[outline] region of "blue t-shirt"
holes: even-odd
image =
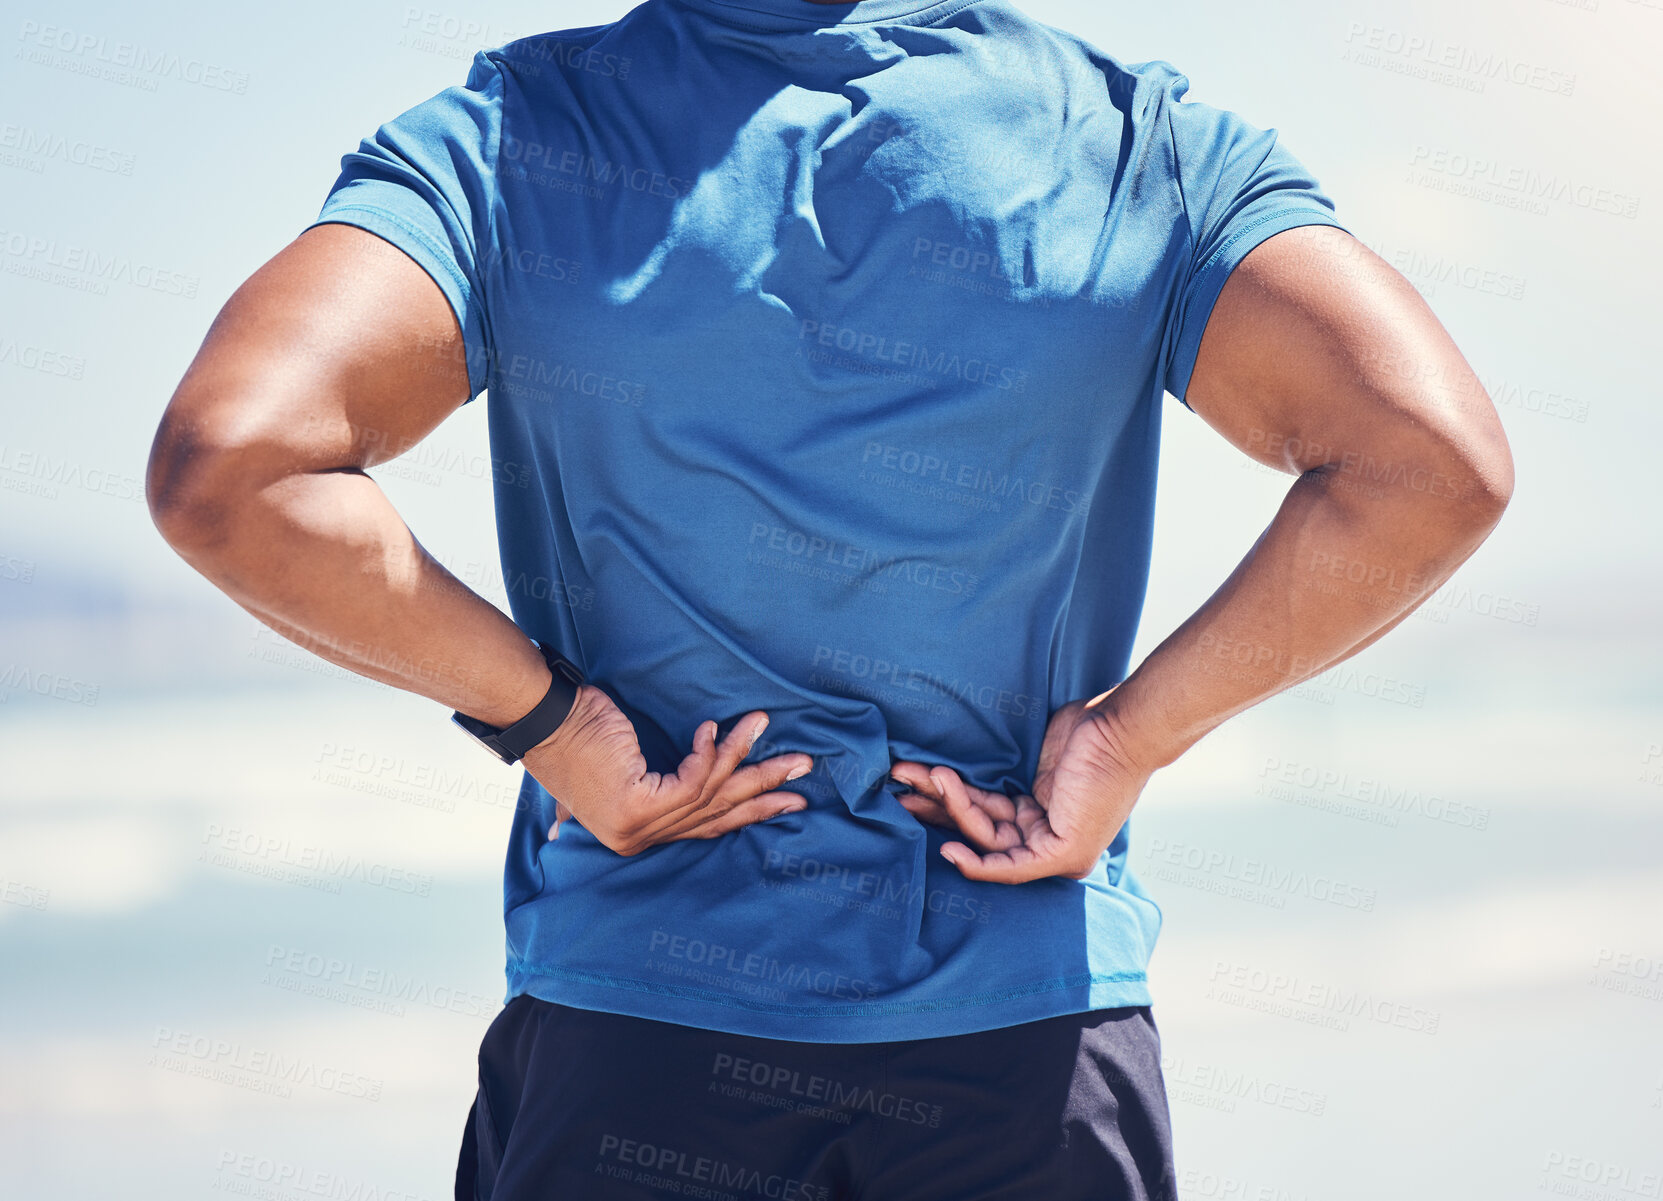
[[[466,81],[402,113],[346,157],[318,221],[359,225],[405,250],[442,288],[464,333],[471,397],[487,391],[491,457],[530,469],[495,472],[495,509],[504,580],[517,624],[570,656],[634,723],[650,771],[674,771],[701,721],[765,709],[772,721],[751,759],[798,750],[814,756],[814,772],[790,784],[809,808],[712,839],[676,841],[624,858],[571,821],[551,843],[554,800],[524,776],[506,862],[507,994],[764,1037],[833,1043],[960,1034],[1094,1008],[1151,1003],[1145,972],[1162,917],[1128,865],[1128,822],[1089,877],[1004,885],[967,881],[937,850],[950,835],[907,814],[887,773],[893,757],[948,764],[985,790],[1028,791],[1049,713],[1123,679],[1146,589],[1162,392],[1183,398],[1209,311],[1231,269],[1261,240],[1294,226],[1339,223],[1318,184],[1270,131],[1183,97],[1188,80],[1163,61],[1127,64],[998,0],[874,0],[830,7],[800,0],[648,0],[610,25],[531,36],[476,55]]]

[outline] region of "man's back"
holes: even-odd
[[[1127,66],[1003,3],[865,2],[853,13],[778,0],[650,0],[611,26],[531,37],[476,56],[468,81],[392,121],[348,159],[319,220],[360,224],[400,244],[428,268],[462,316],[472,394],[487,388],[503,573],[517,625],[572,657],[633,721],[650,770],[670,772],[709,713],[765,709],[772,721],[759,751],[813,754],[805,812],[620,858],[573,821],[548,843],[555,800],[527,773],[506,866],[510,993],[771,1037],[837,1041],[946,1035],[1095,1007],[1148,1003],[1144,970],[1161,918],[1127,867],[1124,829],[1089,877],[1006,886],[966,880],[936,853],[942,839],[895,801],[892,758],[946,763],[976,787],[1017,793],[1031,786],[1049,714],[1123,679],[1146,582],[1162,389],[1182,394],[1213,297],[1234,263],[1263,236],[1296,225],[1335,223],[1330,204],[1274,137],[1214,108],[1177,102],[1188,83],[1163,62]]]
[[[391,121],[348,159],[320,217],[228,300],[167,409],[146,472],[151,513],[175,550],[263,621],[342,664],[439,701],[499,759],[526,764],[505,874],[509,1001],[486,1034],[456,1179],[458,1199],[516,1201],[734,1190],[766,1196],[1172,1200],[1176,1192],[1160,1049],[1144,972],[1161,917],[1127,866],[1127,821],[1150,777],[1227,719],[1364,649],[1399,623],[1485,539],[1513,490],[1507,439],[1471,368],[1413,286],[1336,225],[1331,205],[1273,134],[1181,97],[1185,81],[1163,63],[1127,67],[997,1],[650,0],[611,26],[526,39],[476,57],[470,79]],[[1126,673],[1146,572],[1162,392],[1172,392],[1247,457],[1295,476],[1278,511],[1218,590]],[[513,620],[438,565],[368,475],[487,389],[499,536]]]

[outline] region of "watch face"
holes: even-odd
[[[516,758],[503,751],[497,743],[494,734],[484,734],[474,727],[475,720],[459,713],[453,713],[452,717],[453,723],[463,730],[469,737],[499,760],[510,765],[516,762]]]

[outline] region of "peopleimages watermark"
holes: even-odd
[[[1410,32],[1352,20],[1345,35],[1343,59],[1473,92],[1483,92],[1488,82],[1501,82],[1567,98],[1573,95],[1578,77],[1573,73],[1502,52],[1449,42],[1432,34]]]
[[[1486,830],[1492,814],[1490,808],[1444,797],[1437,793],[1410,786],[1393,783],[1378,777],[1267,755],[1260,769],[1256,793],[1271,799],[1337,813],[1393,828],[1405,814],[1476,832]]]
[[[381,1098],[384,1081],[301,1056],[294,1056],[236,1041],[158,1026],[152,1040],[148,1065],[288,1099],[296,1087],[310,1088],[374,1102]]]
[[[1639,1170],[1607,1160],[1572,1154],[1559,1150],[1548,1150],[1543,1167],[1541,1190],[1557,1195],[1575,1198],[1579,1201],[1630,1201],[1634,1198],[1663,1198],[1663,1174],[1656,1170]]]
[[[771,849],[764,858],[762,887],[787,892],[851,911],[868,911],[897,921],[918,910],[982,925],[988,924],[993,908],[989,901],[942,888],[927,889],[907,878],[896,878],[815,858]]]
[[[582,41],[540,36],[520,39],[500,51],[502,59],[511,64],[516,75],[536,78],[545,65],[570,74],[582,74],[627,82],[634,67],[633,58],[606,49],[592,41]]]
[[[584,279],[583,264],[577,260],[536,249],[514,247],[503,241],[498,241],[487,248],[479,256],[479,267],[482,272],[497,269],[511,271],[519,275],[553,283],[576,284]]]
[[[890,581],[959,596],[974,595],[981,579],[977,573],[908,553],[880,551],[876,548],[856,545],[831,536],[807,532],[767,522],[752,522],[747,545],[747,562],[755,566],[766,566],[797,571],[810,577],[850,583],[859,582],[875,591],[887,592],[886,584]]]
[[[0,335],[0,364],[77,381],[83,378],[87,361],[83,356],[69,353],[36,343],[23,342]]]
[[[197,860],[249,874],[316,887],[323,891],[339,892],[343,879],[425,898],[431,893],[433,876],[350,853],[343,853],[290,838],[208,823]]]
[[[257,1196],[262,1201],[286,1201],[287,1197],[314,1197],[334,1201],[434,1201],[431,1196],[385,1187],[329,1170],[314,1168],[256,1153],[222,1149],[218,1156],[218,1179],[210,1186],[213,1190],[234,1195]]]
[[[520,353],[496,359],[490,384],[503,394],[549,403],[568,395],[607,401],[626,408],[640,408],[647,395],[647,384],[599,368],[535,358]]]
[[[1284,908],[1288,896],[1364,912],[1373,912],[1377,899],[1377,891],[1330,875],[1279,866],[1258,858],[1184,842],[1155,838],[1145,845],[1145,854],[1153,879],[1262,904],[1272,908]]]
[[[876,470],[894,473],[907,479],[942,487],[985,503],[966,505],[999,512],[1001,501],[1011,501],[1068,514],[1085,514],[1091,498],[1081,490],[1048,480],[1029,478],[1008,468],[997,469],[956,459],[948,455],[870,440],[864,446],[861,457],[863,479]]]
[[[848,1125],[855,1112],[865,1112],[909,1124],[936,1129],[942,1124],[943,1107],[865,1084],[855,1084],[789,1067],[719,1051],[713,1057],[711,1091],[729,1099],[742,1099]]]
[[[956,351],[932,348],[920,343],[805,318],[800,321],[799,340],[811,343],[811,349],[841,352],[886,368],[883,374],[915,372],[932,387],[948,378],[1021,394],[1026,390],[1029,372],[1000,364],[979,355],[962,355]],[[821,353],[809,355],[814,360],[847,367],[852,362]]]
[[[911,667],[884,657],[821,644],[816,646],[812,658],[816,679],[825,684],[852,680],[879,689],[918,693],[928,697],[944,697],[961,704],[969,704],[988,711],[1041,721],[1048,716],[1046,699],[979,682],[946,676],[917,667]]]
[[[196,298],[201,279],[194,274],[136,260],[126,255],[106,252],[79,243],[13,229],[0,229],[0,255],[4,256],[4,269],[7,273],[94,294],[107,295],[111,284],[125,284],[146,292],[188,299]]]
[[[1463,612],[1517,626],[1536,627],[1540,616],[1540,605],[1456,581],[1447,581],[1433,592],[1433,582],[1420,573],[1392,564],[1373,563],[1324,551],[1313,551],[1309,563],[1310,576],[1302,583],[1305,588],[1327,596],[1342,597],[1374,607],[1397,610],[1416,602],[1415,617],[1440,624],[1447,623],[1454,612]]]
[[[451,769],[438,764],[412,760],[380,750],[326,741],[321,746],[311,780],[448,814],[455,812],[459,799],[495,808],[513,809],[519,806],[518,780],[483,780],[469,772]]]
[[[1663,955],[1649,956],[1616,949],[1608,946],[1601,946],[1597,949],[1594,961],[1594,974],[1588,983],[1605,991],[1620,993],[1651,1001],[1663,1001]]]
[[[1297,1194],[1291,1189],[1279,1184],[1256,1183],[1248,1178],[1187,1166],[1178,1169],[1175,1179],[1181,1201],[1297,1201],[1311,1201],[1310,1194],[1302,1192]]]
[[[432,9],[406,6],[400,23],[399,46],[452,58],[471,59],[478,48],[500,45],[517,36],[508,29],[473,17],[466,18]]]
[[[56,501],[60,495],[60,488],[71,489],[137,504],[145,504],[144,483],[138,477],[87,464],[66,456],[60,458],[33,448],[21,448],[0,443],[0,489]]]
[[[594,609],[597,593],[592,586],[572,583],[545,575],[534,575],[521,568],[510,568],[505,574],[499,562],[465,561],[435,553],[432,559],[448,571],[461,583],[474,589],[544,601],[576,611],[588,612]],[[452,588],[448,581],[439,581],[432,586],[440,590]]]
[[[1385,998],[1362,989],[1346,988],[1307,979],[1295,974],[1271,971],[1224,959],[1215,959],[1208,978],[1207,998],[1235,1006],[1281,1016],[1340,1031],[1348,1030],[1352,1017],[1429,1036],[1437,1033],[1441,1012]]]
[[[792,990],[845,1000],[862,1000],[876,988],[871,982],[827,969],[783,961],[775,957],[713,941],[654,928],[649,939],[647,967],[698,984],[715,984],[738,992],[785,1001]]]
[[[246,94],[249,81],[248,74],[204,60],[121,40],[113,40],[101,34],[26,19],[21,22],[17,59],[148,91],[156,91],[158,79],[167,79],[238,95]]]
[[[1213,677],[1246,680],[1286,679],[1298,681],[1286,694],[1331,705],[1338,691],[1349,691],[1365,697],[1420,708],[1424,705],[1427,689],[1422,683],[1359,669],[1353,664],[1341,664],[1313,676],[1321,661],[1274,645],[1220,636],[1209,632],[1201,635],[1195,648],[1198,670]]]
[[[906,275],[923,283],[942,286],[975,295],[993,296],[1034,305],[1042,309],[1050,309],[1052,297],[1044,295],[1022,295],[1020,289],[1026,281],[1008,275],[998,252],[986,248],[919,236],[914,241]],[[1139,295],[1133,292],[1128,297],[1112,296],[1108,302],[1114,307],[1138,307],[1141,302]]]
[[[1274,431],[1255,428],[1249,431],[1245,448],[1250,455],[1257,451],[1275,455],[1284,461],[1295,463],[1327,463],[1331,466],[1330,487],[1344,487],[1349,481],[1368,490],[1366,494],[1375,497],[1383,496],[1385,487],[1399,487],[1411,492],[1460,500],[1471,499],[1480,485],[1476,478],[1463,479],[1413,463],[1378,458],[1368,452],[1329,445]]]
[[[1289,1112],[1319,1117],[1325,1113],[1329,1096],[1324,1092],[1292,1085],[1282,1080],[1262,1077],[1255,1072],[1234,1070],[1218,1064],[1203,1062],[1190,1063],[1182,1058],[1162,1053],[1161,1067],[1168,1088],[1177,1099],[1224,1112],[1235,1112],[1236,1102],[1243,1100]]]
[[[36,561],[11,555],[0,555],[0,581],[14,581],[20,583],[33,583],[38,565]]]
[[[102,686],[63,673],[14,662],[0,668],[0,703],[10,703],[14,695],[38,696],[91,707],[97,704]]]
[[[741,1193],[775,1201],[831,1201],[831,1188],[798,1178],[691,1153],[677,1147],[606,1132],[601,1139],[595,1173],[675,1195],[736,1201]]]
[[[260,662],[359,684],[376,689],[390,690],[393,686],[371,677],[348,669],[322,658],[263,625],[258,625],[250,631],[253,644],[248,648],[247,657]]]
[[[44,173],[46,163],[53,161],[106,173],[131,176],[136,162],[135,155],[80,137],[67,136],[56,132],[8,122],[0,123],[0,165],[12,166],[38,174]]]
[[[1631,219],[1636,218],[1641,197],[1568,175],[1544,171],[1447,148],[1418,144],[1411,154],[1408,182],[1437,191],[1464,196],[1539,215],[1547,215],[1552,201],[1573,207]]]
[[[1528,281],[1520,275],[1471,262],[1450,254],[1415,248],[1392,248],[1376,241],[1366,241],[1367,246],[1412,282],[1423,295],[1434,297],[1440,287],[1445,285],[1484,295],[1513,300],[1523,299]]]
[[[50,900],[51,890],[17,880],[0,880],[0,903],[38,911],[46,909]]]
[[[431,1009],[477,1019],[489,1019],[500,1007],[499,1000],[460,987],[433,983],[422,977],[349,959],[271,943],[265,955],[265,970],[260,982],[281,989],[403,1017],[407,1006]]]
[[[1648,744],[1646,750],[1641,759],[1639,782],[1663,786],[1663,766],[1652,766],[1663,759],[1663,742],[1653,742]]]

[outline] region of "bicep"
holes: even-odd
[[[1266,239],[1245,256],[1226,281],[1208,318],[1185,399],[1195,412],[1247,455],[1283,471],[1300,472],[1366,455],[1378,460],[1436,457],[1471,468],[1505,446],[1496,413],[1474,372],[1422,297],[1401,274],[1342,229],[1317,225],[1292,228]]]
[[[193,477],[212,478],[214,462],[231,464],[242,486],[258,486],[294,472],[367,467],[399,455],[424,437],[470,396],[464,341],[450,304],[436,282],[405,253],[374,234],[346,224],[323,224],[307,229],[243,283],[220,311],[167,408],[152,451],[151,474],[155,490],[177,489]]]

